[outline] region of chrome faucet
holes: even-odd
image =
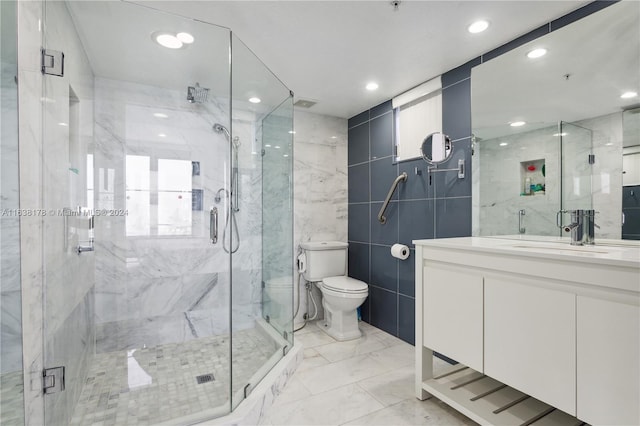
[[[591,245],[595,244],[595,227],[600,228],[595,222],[595,210],[561,210],[557,212],[556,219],[557,226],[565,231],[571,233],[571,245]],[[566,225],[561,224],[561,213],[569,213],[571,218],[570,224]]]

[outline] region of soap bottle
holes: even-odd
[[[530,195],[531,193],[531,178],[529,177],[528,176],[525,180],[524,192],[526,195]]]

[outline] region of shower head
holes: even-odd
[[[200,87],[199,83],[195,83],[195,86],[189,86],[187,92],[187,98],[188,102],[193,103],[202,103],[207,101],[209,89]]]
[[[215,123],[213,126],[213,130],[217,133],[224,133],[227,139],[231,138],[230,137],[230,134],[227,128],[224,126],[218,123]]]

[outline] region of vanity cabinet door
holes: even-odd
[[[424,320],[423,337],[424,346],[441,353],[479,372],[483,372],[483,279],[480,273],[457,267],[435,263],[424,265],[423,274],[423,316]]]
[[[533,282],[525,278],[492,276],[485,278],[485,321],[484,325],[485,351],[485,374],[564,411],[572,415],[576,414],[576,338],[575,295],[538,286]]]
[[[591,424],[640,425],[640,308],[636,305],[631,305],[599,299],[577,296],[577,417]]]

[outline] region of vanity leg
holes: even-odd
[[[433,378],[433,352],[429,349],[423,346],[423,286],[423,251],[422,246],[417,245],[415,252],[415,300],[416,302],[415,309],[415,394],[417,399],[422,400],[431,398],[431,395],[423,389],[422,384],[425,381]]]
[[[422,383],[427,380],[433,378],[433,351],[421,345],[419,346],[416,345],[416,361],[415,384],[415,390],[416,398],[420,400],[430,399],[432,395],[425,391],[422,387]]]

